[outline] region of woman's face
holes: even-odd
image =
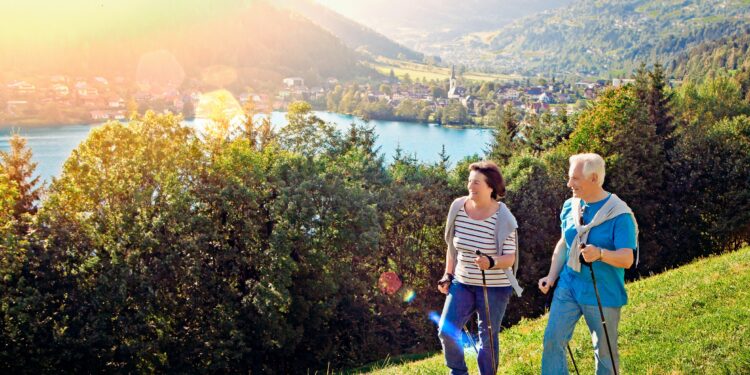
[[[468,179],[467,188],[469,195],[470,199],[482,198],[483,199],[487,198],[491,198],[492,189],[487,183],[485,175],[478,171],[471,171]]]

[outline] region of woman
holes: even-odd
[[[478,355],[478,363],[481,374],[495,374],[498,363],[499,348],[497,334],[513,288],[520,297],[521,290],[514,276],[513,269],[517,264],[516,221],[506,205],[498,201],[505,193],[505,185],[498,167],[492,162],[484,161],[471,164],[467,187],[468,196],[456,199],[449,210],[445,234],[447,246],[445,274],[438,284],[439,291],[447,295],[439,325],[438,334],[442,344],[447,366],[451,369],[451,374],[468,374],[463,352],[461,329],[476,311],[478,315],[479,334],[481,345]],[[487,310],[490,316],[488,325]]]

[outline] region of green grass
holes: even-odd
[[[392,68],[396,77],[403,78],[407,73],[413,79],[442,80],[450,78],[451,71],[450,68],[444,67],[433,66],[406,61],[395,60],[379,57],[378,62],[369,65],[382,74],[387,76]],[[474,72],[465,72],[462,78],[475,81],[507,81],[524,78],[518,75],[494,74]]]
[[[680,268],[626,285],[631,302],[623,308],[620,330],[621,369],[623,374],[750,374],[750,253],[750,246],[736,252],[700,260]],[[546,315],[538,319],[523,321],[500,334],[501,353],[499,374],[540,374],[543,331],[547,321]],[[428,358],[400,364],[395,360],[375,365],[371,374],[442,374],[447,372],[440,353]],[[593,373],[593,357],[590,338],[582,319],[576,328],[571,344],[580,372],[587,374]],[[467,363],[472,374],[478,373],[473,350],[467,350]]]

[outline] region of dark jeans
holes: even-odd
[[[447,365],[451,370],[451,374],[459,375],[469,374],[464,358],[464,352],[462,340],[462,328],[474,312],[478,313],[479,333],[481,345],[478,356],[478,363],[481,374],[494,374],[493,367],[489,350],[490,344],[487,326],[486,311],[483,290],[481,286],[466,285],[454,280],[450,286],[440,320],[438,331],[438,335],[441,341]],[[494,361],[499,362],[499,349],[498,332],[512,291],[512,287],[487,287],[487,291],[494,339]]]

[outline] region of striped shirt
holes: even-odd
[[[457,251],[457,263],[455,271],[455,279],[464,284],[482,286],[481,270],[473,262],[477,258],[476,249],[487,255],[497,255],[495,244],[495,225],[497,218],[497,212],[485,220],[475,220],[469,217],[463,207],[459,211],[455,219],[453,243]],[[484,270],[487,286],[501,287],[511,285],[503,269]],[[514,230],[503,242],[501,255],[514,254],[516,250]]]

